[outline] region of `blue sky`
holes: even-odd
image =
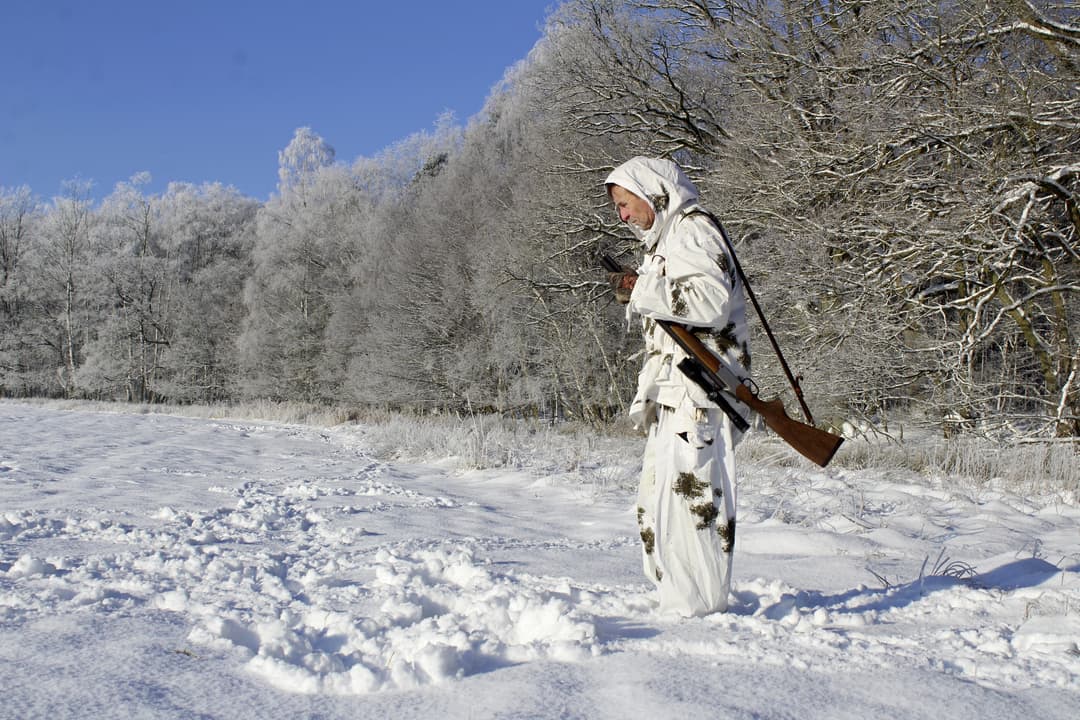
[[[64,180],[92,180],[98,200],[139,171],[151,173],[150,192],[161,192],[170,181],[221,182],[262,200],[276,188],[277,153],[287,145],[297,127],[309,126],[335,148],[339,161],[372,155],[415,132],[432,129],[438,116],[449,109],[463,123],[477,112],[506,69],[525,57],[542,34],[543,19],[554,0],[381,1],[309,0],[187,0],[165,3],[152,0],[2,0],[0,65],[0,187],[27,185],[44,200],[59,194]]]

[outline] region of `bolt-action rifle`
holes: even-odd
[[[658,318],[657,323],[687,355],[676,365],[680,370],[703,389],[708,397],[729,417],[737,428],[745,432],[748,428],[746,421],[726,399],[732,397],[745,405],[760,416],[767,426],[796,451],[822,467],[827,466],[843,441],[842,437],[798,421],[787,415],[783,402],[779,398],[768,401],[759,398],[750,381],[742,381],[724,365],[686,326]],[[623,268],[608,255],[602,255],[602,261],[607,272],[624,272]]]

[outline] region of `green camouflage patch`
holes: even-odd
[[[734,518],[730,518],[726,524],[722,524],[717,526],[718,533],[722,541],[722,551],[725,553],[730,553],[733,551],[735,536],[736,522]]]
[[[647,528],[645,524],[645,509],[639,506],[637,509],[637,520],[640,530],[640,535],[646,554],[652,554],[655,549],[655,533],[651,528]]]
[[[651,555],[655,549],[655,532],[650,528],[645,528],[640,531],[640,535],[645,553]]]
[[[723,329],[703,328],[695,328],[691,332],[708,347],[718,354],[722,354],[738,345],[738,341],[734,322],[729,322]]]
[[[688,313],[688,308],[684,293],[685,290],[681,284],[677,282],[673,282],[671,288],[671,305],[673,314],[680,317],[686,317]]]
[[[738,358],[740,365],[748,371],[751,369],[751,357],[749,345],[745,342],[740,345],[740,351]]]
[[[732,277],[731,265],[727,253],[721,252],[714,258],[717,265],[728,278]]]
[[[700,480],[693,472],[683,472],[678,475],[673,485],[674,492],[686,498],[697,498],[706,496],[707,492],[710,487],[710,483]]]
[[[692,505],[690,508],[690,512],[699,518],[696,527],[699,530],[707,530],[715,520],[719,513],[715,504],[711,501]]]
[[[717,342],[726,350],[736,347],[739,343],[736,334],[735,322],[729,322],[724,328],[717,333]]]

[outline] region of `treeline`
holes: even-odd
[[[637,250],[609,207],[600,182],[609,169],[634,155],[663,155],[679,161],[698,182],[711,209],[721,217],[820,420],[886,423],[897,413],[954,429],[974,427],[1034,435],[1080,437],[1080,19],[1074,3],[1028,0],[957,3],[926,0],[569,0],[551,14],[542,41],[492,92],[484,111],[461,126],[450,117],[372,158],[339,162],[328,142],[302,127],[281,154],[278,192],[263,204],[217,185],[173,185],[160,195],[146,194],[137,176],[95,206],[82,184],[45,203],[25,188],[0,189],[0,392],[9,396],[67,396],[186,403],[267,399],[462,411],[497,411],[603,420],[621,412],[634,387],[639,343],[611,299],[596,257],[602,249],[631,261]],[[765,394],[785,392],[776,364],[759,339],[755,367]]]

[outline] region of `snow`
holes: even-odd
[[[1053,496],[1021,497],[1003,489],[895,471],[742,464],[732,612],[687,620],[658,615],[641,572],[631,484],[606,479],[632,476],[642,444],[630,437],[616,459],[533,463],[548,470],[456,471],[452,462],[410,463],[375,460],[361,426],[322,427],[103,412],[3,402],[0,416],[0,718],[68,717],[237,718],[257,717],[626,718],[698,716],[746,718],[1073,718],[1080,706],[1080,508]]]

